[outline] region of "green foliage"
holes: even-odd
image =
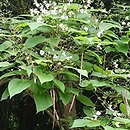
[[[82,119],[75,119],[71,127],[71,128],[84,127],[87,129],[94,129],[103,128],[106,130],[111,129],[111,130],[115,129],[126,130],[130,128],[129,123],[129,105],[130,95],[129,80],[130,76],[129,57],[129,37],[119,21],[114,22],[113,18],[103,20],[104,18],[98,21],[94,11],[90,9],[85,9],[82,5],[70,3],[68,4],[60,4],[55,6],[55,10],[50,9],[45,11],[44,14],[40,14],[32,16],[30,15],[28,20],[23,20],[23,16],[16,17],[5,20],[4,25],[0,34],[0,43],[1,41],[0,50],[0,80],[9,79],[10,81],[7,88],[2,95],[1,100],[5,100],[9,97],[11,98],[17,94],[24,92],[30,95],[35,101],[37,112],[52,109],[55,115],[55,109],[61,109],[55,106],[62,101],[63,107],[68,105],[71,101],[70,110],[74,107],[74,101],[79,101],[84,106],[83,111],[86,117]],[[103,110],[100,108],[103,107]]]

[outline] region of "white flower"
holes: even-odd
[[[120,122],[117,122],[115,123],[116,127],[120,127],[119,123],[120,125]]]
[[[67,7],[68,8],[66,4],[63,9],[65,11],[67,11]]]
[[[114,62],[113,63],[116,69],[117,67],[118,69],[118,65],[116,61]]]
[[[44,9],[41,10],[42,14],[49,15],[51,13],[49,11],[44,8]]]
[[[67,58],[65,59],[69,61],[71,58],[72,60],[72,56],[67,56],[69,57],[65,57]]]
[[[101,113],[102,112],[98,111],[96,113],[97,116],[101,115]]]
[[[30,9],[30,13],[33,17],[34,15],[34,9]]]
[[[129,16],[126,16],[125,19],[128,20],[129,20]]]
[[[130,78],[130,74],[127,74],[127,77]]]
[[[130,26],[130,22],[129,23],[128,21],[127,26]]]
[[[80,9],[79,12],[83,14],[84,13],[84,9]]]
[[[112,108],[112,107],[111,103],[108,107],[109,110],[114,111]]]
[[[125,69],[122,69],[122,72],[125,72]]]
[[[100,36],[104,33],[103,32],[102,30],[98,32],[97,35],[98,37],[102,37]]]
[[[66,20],[68,19],[68,16],[64,15],[63,16],[62,14],[61,19]]]
[[[61,55],[66,56],[66,52],[65,51],[61,53],[63,54]]]
[[[93,115],[93,120],[97,120],[98,116],[97,115]]]
[[[84,27],[84,29],[87,33],[88,30],[88,27]]]
[[[97,48],[99,48],[99,50],[102,50],[102,48],[98,43]]]
[[[62,13],[62,9],[58,9],[60,10],[57,12]]]
[[[69,11],[68,14],[70,16],[74,15],[74,12],[73,11]]]
[[[91,0],[87,0],[87,3],[90,4],[93,2]]]
[[[54,54],[53,59],[57,59],[58,57],[59,56],[55,55]]]
[[[25,58],[28,60],[31,58],[28,56]]]
[[[57,10],[52,10],[50,11],[52,15],[57,15]]]
[[[95,19],[96,24],[99,20],[97,19]]]
[[[126,25],[126,21],[125,23],[123,20],[122,25]]]
[[[40,50],[40,55],[44,56],[43,55],[46,53],[42,50]]]
[[[69,0],[69,2],[73,2],[73,0]]]
[[[50,4],[48,3],[45,5],[47,9],[50,7]]]
[[[55,2],[53,2],[52,5],[54,7],[58,4]]]
[[[58,62],[57,65],[61,65],[61,62]]]
[[[18,69],[18,71],[21,71],[21,69]]]
[[[33,12],[34,14],[38,15],[39,13],[38,9],[34,9]]]
[[[62,22],[60,25],[59,23],[59,27],[64,31],[67,31],[68,29],[67,25],[66,27]]]

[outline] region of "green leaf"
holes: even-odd
[[[65,87],[64,83],[59,80],[56,80],[55,78],[54,82],[57,87],[64,93],[65,89]]]
[[[78,69],[74,68],[78,73],[86,77],[88,77],[88,73],[87,70]]]
[[[2,102],[2,100],[6,100],[9,96],[8,88],[6,88],[2,95],[1,100]]]
[[[96,87],[109,86],[110,86],[110,85],[103,81],[94,80],[90,80],[91,84],[95,87]]]
[[[0,67],[7,67],[13,65],[11,63],[7,62],[0,62]]]
[[[66,79],[69,80],[74,81],[78,81],[79,78],[80,77],[75,74],[71,72],[67,71],[62,71],[64,72],[60,72],[60,74],[63,74]]]
[[[35,37],[31,37],[26,40],[25,44],[25,48],[31,48],[39,44],[40,43],[47,42],[49,40],[43,36],[33,36]]]
[[[44,24],[36,22],[33,22],[26,24],[30,27],[31,31],[32,31],[43,25]]]
[[[21,93],[21,92],[29,87],[32,83],[32,82],[28,80],[17,79],[13,79],[9,82],[8,87],[8,89],[10,97],[10,98],[17,94]]]
[[[67,92],[77,95],[79,95],[80,90],[75,88],[69,87],[67,87],[66,90]]]
[[[113,88],[118,92],[118,93],[122,95],[123,93],[122,92],[126,93],[128,95],[126,95],[128,100],[130,100],[130,92],[126,89],[124,87],[118,86]]]
[[[116,128],[109,126],[104,126],[102,127],[106,130],[129,130],[127,129],[120,128]]]
[[[67,93],[65,93],[59,92],[60,99],[61,99],[64,105],[67,105],[69,102],[71,98],[71,95]]]
[[[102,64],[102,59],[99,55],[94,52],[90,50],[87,51],[90,56],[92,56],[96,57],[99,63]]]
[[[112,120],[119,122],[121,122],[121,124],[129,124],[130,123],[130,119],[118,117],[116,117]]]
[[[82,87],[87,87],[90,83],[91,85],[91,82],[87,80],[83,80],[79,85]]]
[[[93,117],[93,113],[94,115],[93,110],[93,109],[89,107],[85,106],[83,107],[83,111],[87,116],[92,117]]]
[[[25,71],[20,70],[22,71],[16,71],[18,70],[10,72],[3,74],[0,78],[0,80],[4,78],[16,75],[20,75],[25,74]]]
[[[30,76],[32,72],[32,66],[29,66],[23,65],[19,67],[27,71],[28,76],[30,77]]]
[[[33,72],[35,73],[33,74],[37,74],[36,75],[39,79],[42,85],[44,82],[48,82],[53,80],[54,78],[55,77],[51,74],[47,74],[43,73],[43,72],[40,67],[35,67]]]
[[[127,113],[125,104],[121,103],[120,102],[119,108],[122,113],[126,114]]]
[[[118,39],[118,37],[113,31],[109,30],[108,30],[103,33],[114,38]]]
[[[74,120],[73,124],[71,128],[76,128],[88,126],[86,127],[96,127],[101,125],[99,120],[90,120],[83,118],[85,119],[78,119]]]
[[[12,46],[12,43],[9,41],[5,41],[4,43],[0,44],[0,52],[3,51],[4,51],[8,48]]]
[[[118,28],[121,29],[121,26],[111,23],[105,23],[101,22],[100,24],[99,22],[99,29],[103,31],[109,30],[110,29],[114,27],[114,28]]]
[[[63,66],[66,68],[70,68],[75,70],[80,74],[86,77],[88,77],[88,73],[87,70],[79,69],[69,66]]]
[[[51,96],[45,93],[39,95],[35,95],[33,96],[36,106],[37,113],[41,111],[44,111],[45,110],[53,105],[52,101]]]
[[[123,53],[126,54],[128,53],[129,45],[128,46],[128,41],[126,42],[125,40],[125,42],[120,40],[116,40],[116,41],[118,45],[114,47],[118,50],[118,51]]]
[[[87,97],[83,95],[79,95],[78,97],[77,95],[77,99],[82,103],[87,106],[94,107],[94,105],[92,101]]]

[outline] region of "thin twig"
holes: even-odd
[[[76,95],[73,95],[72,101],[69,109],[69,111],[70,113],[72,109],[74,104]]]
[[[81,57],[81,62],[80,69],[84,68],[83,67],[83,51]],[[82,75],[80,73],[80,84],[82,80]]]

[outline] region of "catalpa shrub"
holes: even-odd
[[[95,12],[99,10],[91,9],[88,0],[88,5],[84,6],[79,4],[75,4],[71,1],[67,3],[44,3],[45,7],[42,3],[35,2],[36,8],[30,9],[30,14],[11,18],[1,18],[0,23],[0,69],[0,85],[4,85],[5,81],[8,82],[8,86],[2,95],[1,100],[6,100],[8,97],[11,98],[17,94],[21,93],[30,95],[35,101],[37,113],[41,111],[47,111],[51,116],[55,125],[65,129],[81,127],[85,128],[86,130],[95,129],[95,130],[100,129],[111,130],[115,129],[122,130],[129,129],[130,116],[129,101],[130,97],[129,86],[129,80],[130,76],[128,52],[129,48],[129,40],[128,35],[120,36],[123,27],[118,23],[112,20],[98,20]],[[100,10],[103,14],[108,12]],[[69,126],[69,121],[72,122]],[[67,117],[71,116],[71,118]]]

